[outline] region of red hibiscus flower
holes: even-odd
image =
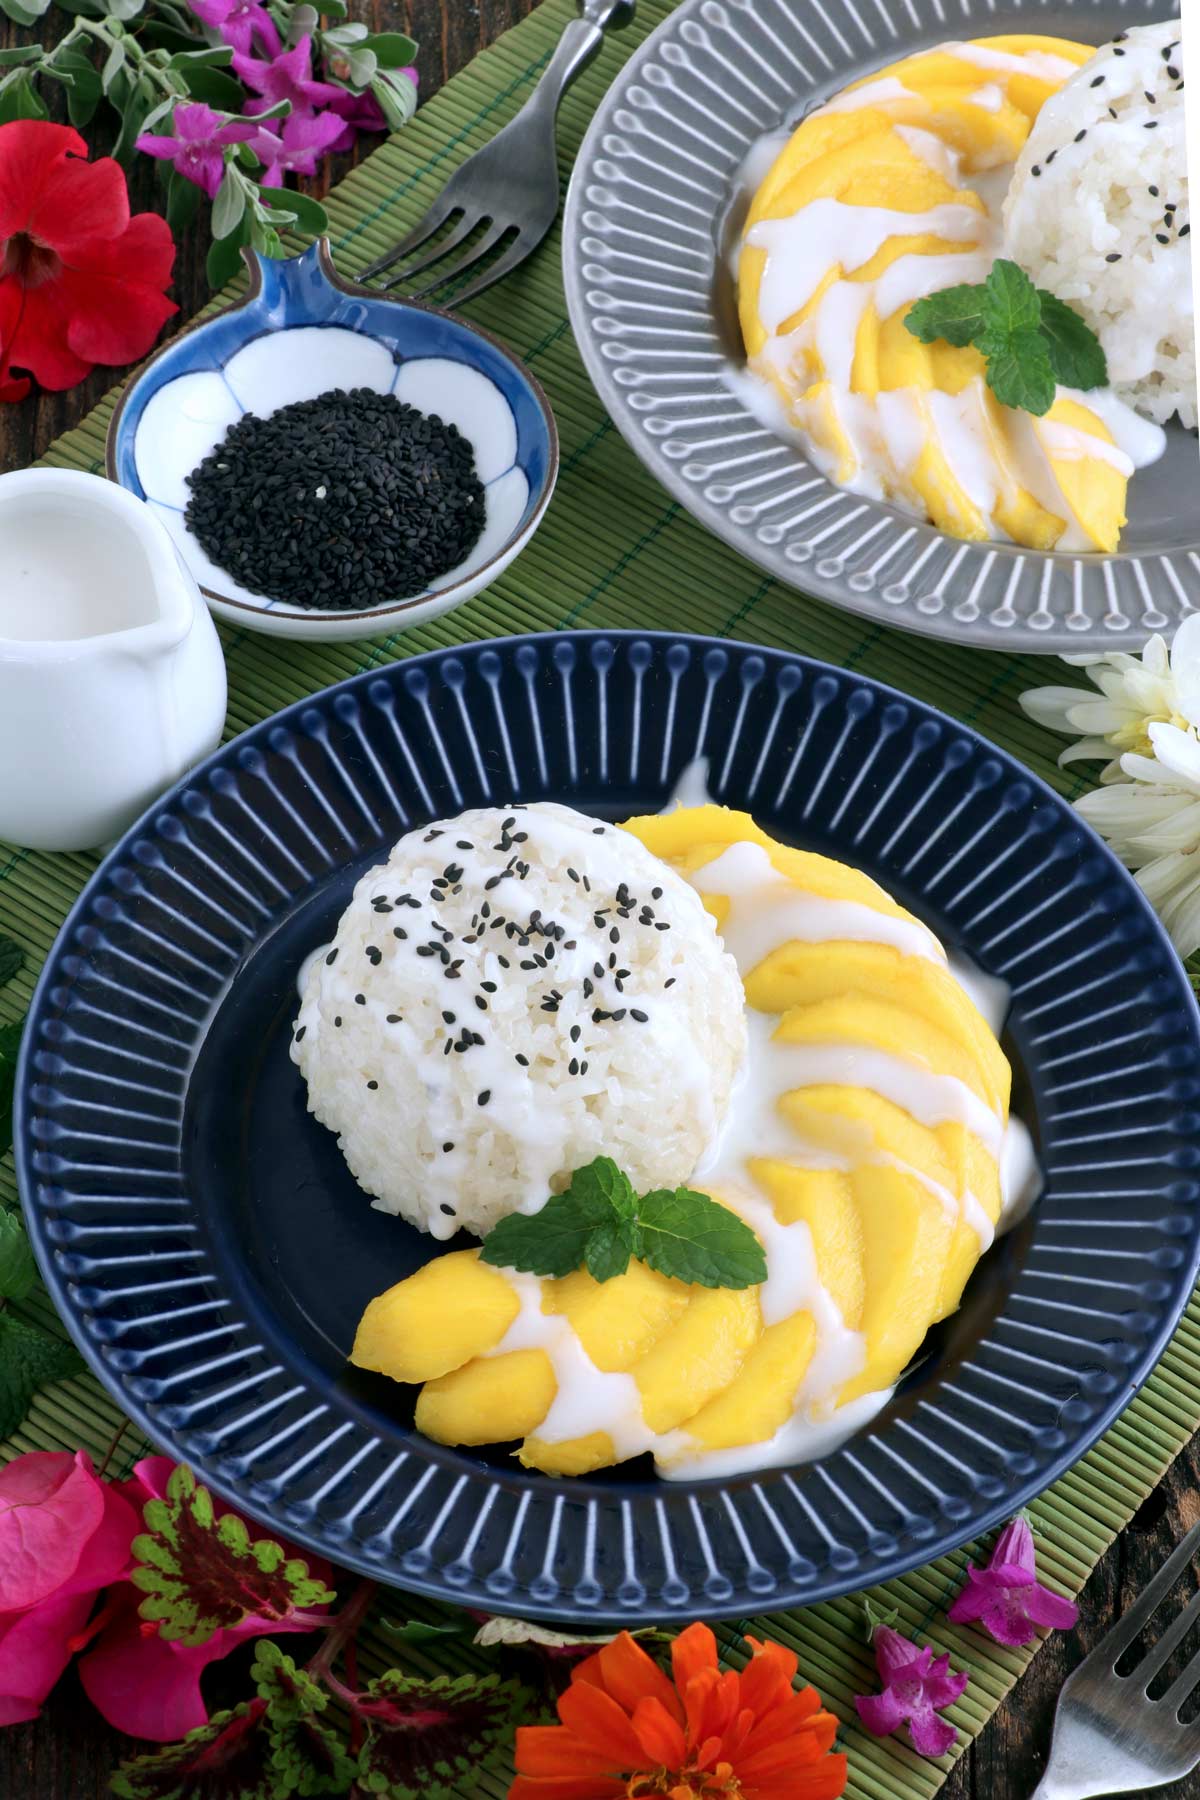
[[[125,176],[111,157],[87,163],[85,141],[71,128],[40,121],[19,120],[0,126],[0,400],[20,400],[28,390],[30,374],[46,389],[67,389],[84,378],[97,363],[121,365],[143,357],[177,306],[164,297],[174,262],[174,244],[166,221],[153,213],[130,215]]]
[[[625,1631],[573,1671],[571,1685],[558,1701],[559,1725],[522,1727],[516,1733],[516,1775],[508,1800],[757,1800],[837,1800],[847,1784],[847,1757],[830,1749],[838,1726],[811,1687],[793,1689],[798,1658],[780,1645],[747,1639],[753,1655],[741,1673],[719,1670],[715,1637],[706,1625],[694,1623],[672,1645],[673,1682]]]

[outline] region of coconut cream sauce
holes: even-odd
[[[857,466],[844,487],[924,512],[892,487],[914,470],[932,428],[954,473],[996,540],[1008,537],[994,516],[1007,484],[987,425],[982,380],[954,395],[897,388],[870,398],[850,390],[856,334],[863,312],[872,302],[881,321],[943,287],[984,281],[996,256],[1003,254],[1002,205],[1013,173],[1010,163],[966,180],[958,153],[933,134],[912,126],[895,126],[911,150],[945,178],[972,192],[982,205],[948,203],[915,215],[818,198],[788,218],[758,221],[745,240],[768,253],[758,305],[769,338],[752,367],[727,370],[727,381],[754,416],[776,434],[795,441],[830,479],[836,478],[836,459],[804,429],[802,413],[791,419],[770,376],[784,377],[808,345],[816,349],[831,387],[834,411],[851,445]],[[1025,419],[1014,432],[1014,477],[1046,510],[1067,522],[1056,548],[1068,552],[1094,549],[1065,496],[1049,458],[1072,461],[1094,456],[1128,476],[1164,454],[1166,435],[1105,389],[1080,393],[1064,389],[1062,393],[1091,409],[1113,435],[1114,443],[1064,422]],[[873,282],[838,280],[830,286],[812,318],[787,333],[779,328],[807,304],[834,262],[850,273],[864,266],[892,236],[926,234],[966,245],[961,253],[902,255]],[[954,41],[939,48],[979,68],[1061,81],[1075,71],[1068,60],[1043,53],[1017,54]],[[764,133],[747,154],[734,184],[744,210],[791,133],[790,128]],[[836,96],[818,111],[843,113],[915,96],[893,75]],[[972,93],[973,102],[994,111],[1004,102],[1001,86],[987,82]]]
[[[864,1046],[788,1044],[776,1038],[780,1017],[748,1009],[748,1051],[724,1123],[694,1177],[748,1222],[763,1245],[769,1274],[758,1295],[765,1326],[807,1309],[816,1322],[816,1348],[790,1417],[769,1441],[717,1451],[701,1449],[685,1428],[658,1435],[646,1425],[634,1376],[598,1370],[565,1316],[542,1312],[543,1284],[533,1276],[508,1274],[521,1310],[492,1355],[538,1347],[550,1358],[557,1384],[556,1398],[535,1435],[550,1443],[606,1431],[620,1460],[649,1450],[661,1476],[691,1480],[810,1460],[832,1450],[885,1406],[892,1390],[867,1394],[840,1408],[834,1397],[862,1369],[866,1348],[861,1333],[847,1327],[820,1276],[807,1223],[780,1224],[768,1199],[756,1190],[748,1166],[752,1158],[775,1157],[811,1168],[849,1168],[826,1147],[806,1143],[778,1108],[781,1095],[807,1085],[838,1081],[869,1087],[929,1126],[956,1120],[975,1132],[998,1160],[1002,1196],[1001,1227],[1011,1223],[1036,1195],[1038,1176],[1031,1140],[1019,1121],[994,1114],[964,1083]],[[928,928],[856,903],[804,894],[775,870],[763,846],[739,842],[687,878],[699,893],[727,896],[731,904],[721,937],[744,977],[773,950],[792,940],[874,942],[948,965],[996,1031],[1009,1003],[1005,985],[947,957]],[[960,1197],[882,1151],[877,1160],[902,1167],[935,1194],[950,1216],[970,1223],[985,1251],[996,1235],[984,1207],[970,1192]],[[693,763],[682,776],[672,804],[700,805],[708,801],[705,764]]]

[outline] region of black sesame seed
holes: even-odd
[[[294,1042],[300,1042],[306,1034],[306,1027],[302,1026],[295,1032]]]
[[[366,997],[361,993],[355,994],[355,1003],[361,1006],[366,1006]]]
[[[569,1063],[568,1068],[568,1074],[572,1076],[578,1075],[579,1071],[579,1064],[577,1058],[572,1058]]]
[[[382,961],[382,953],[376,946],[367,945],[365,951],[368,960],[372,966],[379,966]]]
[[[392,932],[395,939],[403,941],[407,939],[407,933],[403,928],[395,927]]]
[[[620,942],[620,933],[618,927],[614,926],[609,930],[609,941],[613,944]]]
[[[488,1001],[481,995],[475,995],[475,1004],[478,1009],[484,1011],[488,1011]]]
[[[326,955],[325,960],[327,966],[331,966],[336,960],[338,952],[335,948]]]
[[[394,1024],[402,1021],[402,1015],[391,1013],[386,1016],[387,1023]]]
[[[588,1068],[588,1062],[586,1059],[580,1062],[580,1075],[586,1075]]]
[[[1107,253],[1105,259],[1107,263],[1112,264],[1121,261],[1121,253],[1117,252]]]
[[[342,1027],[342,1017],[339,1015],[334,1018],[333,1022],[336,1029]]]
[[[1160,194],[1159,188],[1155,185],[1150,185],[1148,191],[1151,197],[1158,198]]]
[[[1096,77],[1091,81],[1090,85],[1093,89],[1103,84],[1104,76],[1101,74]]]
[[[602,826],[593,827],[592,835],[605,835],[605,828]]]
[[[1157,242],[1163,245],[1169,244],[1170,240],[1168,233],[1159,233],[1155,234]]]
[[[456,1015],[451,1011],[443,1010],[441,1016],[444,1022],[448,1024],[452,1024],[456,1022]]]
[[[570,1041],[574,1043],[578,1041],[581,1034],[581,1027],[577,1024],[571,1027],[569,1033]]]
[[[457,840],[455,847],[461,850],[470,851],[474,849],[473,843],[468,840]]]
[[[1169,64],[1166,71],[1169,78],[1173,81],[1178,81],[1180,73],[1178,67]]]
[[[516,1053],[515,1060],[521,1067],[529,1067],[529,1059],[521,1053]]]
[[[455,1210],[453,1206],[443,1201],[440,1205],[440,1210],[448,1216],[454,1216]]]
[[[368,1090],[375,1091],[377,1090],[379,1085],[378,1081],[374,1079],[369,1079],[366,1084]]]
[[[1087,128],[1082,128],[1075,136],[1073,141],[1076,143],[1082,142],[1087,134]]]
[[[1143,122],[1143,128],[1148,130],[1157,128],[1158,124],[1158,120],[1152,120]]]
[[[1040,165],[1035,164],[1032,168],[1032,176],[1036,178],[1041,176],[1042,171]]]
[[[648,1022],[648,1014],[641,1010],[637,1009],[630,1009],[630,1017],[635,1021],[641,1023]]]
[[[1182,238],[1187,237],[1190,233],[1190,223],[1185,223],[1179,230],[1179,237]]]
[[[667,980],[664,984],[664,989],[668,989],[674,985],[677,978],[673,977]]]
[[[448,1141],[443,1143],[442,1147],[443,1153],[448,1154],[455,1148],[453,1141]]]
[[[491,1096],[490,1090],[484,1089],[477,1097],[477,1102],[478,1106],[483,1107],[487,1105]]]

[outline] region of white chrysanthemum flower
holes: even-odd
[[[1148,726],[1150,756],[1132,752],[1119,758],[1120,779],[1078,799],[1076,809],[1104,837],[1120,860],[1131,870],[1165,925],[1181,958],[1200,948],[1200,742],[1194,730],[1155,721]]]
[[[1120,757],[1131,753],[1145,758],[1153,755],[1151,729],[1155,724],[1175,727],[1182,733],[1200,726],[1200,615],[1181,624],[1169,652],[1162,636],[1151,637],[1141,657],[1123,653],[1067,657],[1070,664],[1084,668],[1099,693],[1096,697],[1077,687],[1049,686],[1028,691],[1019,697],[1023,710],[1037,722],[1053,730],[1079,737],[1059,757],[1060,767],[1084,759],[1109,759],[1099,778],[1106,783],[1122,780]]]

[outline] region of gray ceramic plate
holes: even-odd
[[[1195,436],[1172,425],[1167,455],[1132,481],[1124,549],[1114,556],[1041,553],[998,544],[968,545],[891,507],[839,489],[750,415],[722,376],[740,353],[731,277],[722,254],[736,173],[752,140],[881,66],[939,40],[1022,30],[1100,42],[1124,28],[1178,14],[1177,0],[684,0],[626,65],[598,112],[576,161],[564,222],[564,275],[572,324],[589,372],[615,423],[652,472],[701,522],[778,579],[878,621],[983,647],[1054,652],[1136,647],[1200,605],[1200,463]]]

